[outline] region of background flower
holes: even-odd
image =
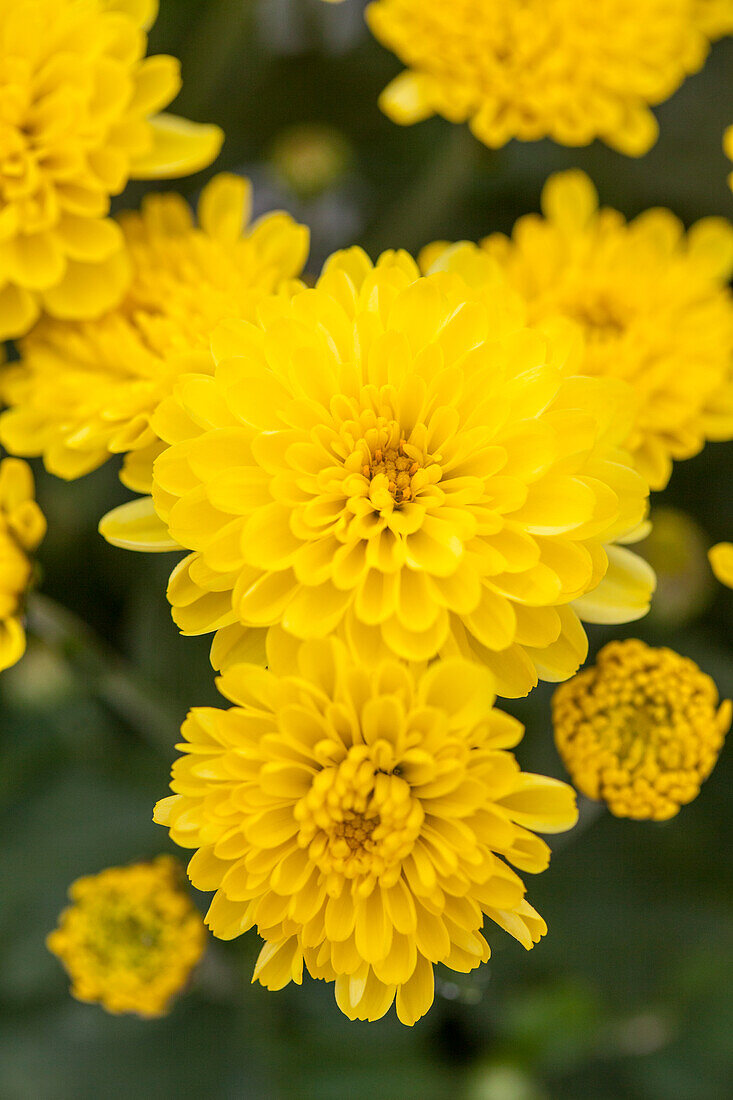
[[[504,696],[525,695],[542,678],[560,681],[573,673],[586,656],[587,641],[578,617],[605,622],[629,621],[645,614],[653,586],[652,570],[628,550],[611,544],[633,534],[645,515],[646,487],[617,446],[625,433],[627,393],[607,380],[578,379],[562,369],[571,350],[565,330],[553,340],[522,326],[521,309],[479,255],[476,288],[449,271],[421,279],[410,257],[386,254],[374,269],[363,252],[354,249],[330,260],[315,289],[268,301],[256,323],[225,324],[214,336],[215,377],[184,376],[153,419],[153,428],[170,446],[154,464],[154,501],[163,522],[145,524],[146,504],[138,501],[107,516],[100,527],[106,539],[136,549],[169,547],[171,540],[195,552],[174,570],[168,592],[178,626],[188,634],[218,631],[211,659],[220,668],[252,651],[249,628],[279,625],[300,639],[341,631],[355,651],[365,656],[386,650],[406,659],[422,660],[457,650],[489,665]]]
[[[621,0],[589,5],[583,0],[549,0],[529,5],[523,0],[451,0],[377,0],[367,8],[367,20],[376,37],[409,67],[384,90],[379,103],[393,121],[409,125],[437,112],[453,122],[469,122],[474,135],[491,147],[501,147],[513,137],[532,142],[547,136],[566,146],[586,145],[598,137],[625,154],[637,157],[646,152],[658,137],[657,121],[649,108],[668,98],[689,74],[703,66],[711,39],[733,31],[733,6],[726,0],[643,0],[633,5]]]
[[[76,880],[68,890],[72,905],[61,913],[58,927],[47,938],[48,949],[60,959],[72,980],[72,995],[79,1000],[100,1004],[110,1013],[134,1013],[149,1018],[167,1013],[173,997],[180,992],[205,949],[206,935],[201,917],[183,888],[180,865],[169,856],[161,856],[151,862],[111,868]]]
[[[716,684],[691,661],[666,648],[653,649],[637,639],[609,643],[599,653],[596,664],[557,689],[553,697],[553,720],[557,747],[576,786],[589,797],[605,801],[614,815],[642,819],[666,820],[699,795],[700,787],[714,767],[731,721],[731,701],[719,705]]]
[[[160,112],[180,90],[179,62],[169,56],[146,57],[146,30],[156,18],[158,0],[4,0],[0,14],[0,340],[21,336],[32,326],[42,309],[59,318],[96,317],[121,298],[128,276],[120,228],[107,218],[110,196],[122,192],[129,178],[156,179],[185,175],[209,164],[218,153],[223,135],[217,126],[202,126]]]
[[[198,227],[184,198],[173,193],[146,196],[141,213],[125,213],[119,219],[132,268],[132,282],[121,304],[96,321],[74,322],[45,318],[21,344],[22,362],[8,365],[0,377],[0,392],[11,409],[0,415],[0,441],[15,454],[42,455],[48,471],[65,478],[76,478],[99,466],[116,452],[127,455],[122,478],[132,489],[149,491],[152,461],[161,448],[149,420],[163,397],[170,392],[178,375],[188,371],[209,372],[214,368],[208,347],[211,332],[226,316],[251,317],[259,301],[269,293],[287,289],[301,271],[307,254],[309,232],[284,213],[269,213],[250,226],[251,194],[249,180],[221,173],[205,187],[200,200]]]
[[[34,498],[34,483],[30,467],[21,460],[6,458],[0,464],[0,670],[4,670],[18,661],[25,651],[26,641],[23,619],[23,599],[33,577],[33,568],[30,556],[43,539],[46,529],[46,521]]]
[[[434,963],[466,973],[490,957],[481,929],[486,915],[529,948],[546,932],[546,924],[524,899],[524,885],[501,857],[531,873],[546,868],[550,850],[531,830],[554,833],[572,827],[577,815],[571,788],[552,779],[522,773],[511,752],[524,732],[515,719],[493,710],[492,678],[486,670],[461,659],[440,662],[421,674],[391,660],[372,670],[362,667],[339,642],[330,640],[270,651],[269,670],[243,665],[231,668],[218,682],[224,695],[238,705],[226,712],[209,708],[192,711],[183,728],[185,755],[173,765],[172,796],[157,803],[155,817],[181,846],[198,849],[188,867],[191,879],[200,889],[217,891],[205,920],[217,936],[230,940],[255,925],[265,941],[253,977],[272,990],[302,980],[303,962],[313,977],[335,982],[336,1003],[349,1018],[375,1020],[386,1013],[394,1000],[400,1021],[411,1026],[433,1004]]]
[[[501,264],[511,284],[526,299],[530,324],[561,314],[580,324],[585,335],[584,371],[590,375],[621,378],[631,385],[638,401],[635,421],[626,442],[641,473],[654,490],[664,488],[672,472],[672,461],[697,455],[707,441],[733,438],[733,299],[727,285],[733,268],[733,227],[723,218],[703,218],[686,235],[680,221],[666,209],[648,210],[629,223],[616,211],[598,207],[598,196],[590,179],[583,172],[571,171],[550,177],[542,193],[543,216],[528,215],[518,219],[511,237],[493,233],[481,246]],[[424,255],[428,264],[440,255],[440,246],[432,246]]]

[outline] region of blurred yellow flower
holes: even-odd
[[[193,709],[183,727],[183,756],[173,765],[172,795],[157,804],[154,817],[180,846],[197,849],[188,872],[196,888],[217,891],[205,920],[216,936],[230,940],[256,925],[265,942],[252,977],[271,990],[302,980],[304,962],[312,977],[334,982],[337,1005],[351,1019],[374,1020],[386,1014],[395,998],[398,1019],[410,1026],[432,1005],[434,963],[465,973],[489,958],[490,949],[481,932],[486,916],[530,948],[546,932],[546,924],[524,898],[525,886],[504,859],[533,874],[547,868],[550,851],[532,830],[551,834],[571,828],[577,817],[573,790],[560,781],[521,772],[510,750],[520,741],[524,730],[514,718],[493,709],[493,679],[486,669],[462,659],[447,659],[422,672],[390,659],[368,670],[335,639],[293,644],[283,634],[269,653],[269,671],[249,664],[232,667],[219,681],[221,692],[237,705],[229,710]]]
[[[514,137],[527,142],[549,137],[563,145],[580,146],[599,138],[624,154],[635,156],[645,153],[656,141],[659,126],[650,108],[668,98],[688,76],[703,66],[711,40],[733,30],[733,0],[605,0],[601,4],[578,0],[376,0],[367,7],[367,20],[375,36],[408,67],[383,91],[380,103],[386,114],[399,124],[411,124],[438,113],[454,123],[468,122],[474,134],[487,145],[498,148]]]
[[[205,948],[206,933],[203,921],[184,889],[182,871],[176,859],[162,855],[151,862],[111,868],[76,880],[68,890],[72,905],[61,913],[58,926],[47,938],[48,949],[61,960],[72,981],[71,993],[78,1000],[102,1005],[109,1013],[134,1013],[147,1018],[166,1014],[172,999],[183,988]]]
[[[13,454],[42,455],[49,471],[63,478],[77,478],[102,464],[113,453],[126,453],[123,481],[138,491],[149,491],[152,462],[161,445],[150,425],[151,415],[181,372],[211,372],[213,365],[209,349],[210,332],[227,316],[250,317],[261,298],[286,286],[301,271],[308,251],[308,231],[283,213],[269,213],[250,227],[251,189],[248,180],[222,173],[205,187],[200,200],[198,228],[183,197],[173,193],[146,196],[141,214],[127,213],[119,218],[132,265],[133,279],[122,305],[95,321],[73,322],[45,318],[21,344],[23,362],[10,364],[0,376],[0,394],[11,408],[0,416],[0,439]]]
[[[22,616],[24,597],[33,578],[33,568],[30,555],[42,541],[46,531],[45,519],[34,498],[34,483],[31,471],[26,463],[18,459],[6,458],[0,464],[0,670],[4,670],[17,662],[25,652],[26,640]]]
[[[728,587],[733,588],[733,544],[728,542],[722,542],[712,547],[708,552],[708,556],[711,567],[715,576],[720,582]]]
[[[604,800],[615,816],[666,821],[697,796],[701,785],[714,768],[731,720],[731,701],[719,705],[716,684],[691,661],[666,648],[652,649],[637,639],[610,643],[599,653],[596,664],[557,689],[553,698],[553,718],[557,748],[577,788],[591,798]]]
[[[495,674],[500,695],[523,696],[541,679],[560,680],[572,675],[586,657],[587,641],[580,620],[622,623],[645,615],[654,583],[653,570],[617,541],[632,538],[645,513],[647,488],[617,444],[628,430],[626,388],[611,380],[573,377],[566,364],[575,347],[565,324],[549,335],[523,327],[521,302],[505,288],[495,264],[479,254],[476,288],[448,270],[423,279],[405,253],[385,254],[375,268],[359,248],[332,256],[315,288],[269,300],[255,322],[225,323],[214,336],[215,377],[183,376],[153,418],[153,428],[170,446],[154,463],[154,505],[138,500],[111,513],[100,526],[107,540],[134,550],[166,549],[177,544],[194,552],[173,571],[168,592],[176,623],[187,635],[217,631],[211,659],[217,669],[253,655],[251,629],[279,625],[298,638],[322,637],[338,630],[365,660],[386,651],[412,661],[457,652],[485,662]]]
[[[543,215],[526,215],[516,223],[511,239],[496,233],[482,241],[482,248],[500,262],[511,284],[526,300],[531,324],[560,314],[581,324],[585,337],[584,373],[622,379],[633,387],[637,405],[635,421],[625,443],[651,489],[662,489],[669,481],[673,460],[689,458],[700,451],[707,440],[733,439],[733,299],[727,285],[733,266],[733,226],[723,218],[703,218],[686,235],[680,221],[666,209],[650,209],[628,224],[620,213],[608,208],[598,209],[598,195],[586,174],[573,170],[550,177],[542,193]],[[441,254],[439,244],[426,249],[424,264],[432,262]]]
[[[179,62],[168,56],[145,57],[148,28],[157,15],[157,0],[4,0],[0,9],[0,341],[27,333],[42,309],[59,318],[96,317],[122,297],[128,275],[120,229],[107,216],[110,196],[121,192],[130,178],[144,179],[180,176],[208,165],[219,152],[223,134],[216,126],[201,126],[161,112],[180,88]]]

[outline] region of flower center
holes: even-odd
[[[383,475],[387,480],[387,487],[396,504],[414,499],[413,476],[419,471],[419,463],[405,451],[405,439],[401,439],[397,446],[377,447],[369,463],[364,465],[362,473],[372,481],[377,475]]]
[[[327,768],[317,774],[309,791],[296,806],[295,815],[300,824],[298,842],[301,847],[308,848],[311,859],[327,874],[334,874],[350,879],[365,876],[379,877],[390,868],[400,864],[409,854],[420,831],[424,815],[421,804],[414,798],[406,781],[392,772],[379,771],[368,746],[358,745],[350,748],[346,757],[339,765]]]

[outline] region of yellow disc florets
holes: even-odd
[[[219,681],[222,692],[237,705],[228,710],[195,709],[184,724],[184,755],[173,765],[172,795],[156,805],[155,817],[183,847],[197,849],[188,867],[194,886],[216,892],[206,919],[214,934],[228,940],[255,926],[265,941],[253,977],[271,990],[302,981],[304,964],[312,977],[334,982],[337,1005],[352,1019],[378,1019],[394,1001],[402,1023],[413,1024],[432,1004],[436,962],[466,974],[487,959],[490,951],[481,929],[494,921],[529,949],[547,930],[542,919],[524,898],[524,884],[508,863],[531,873],[546,868],[550,849],[534,832],[559,832],[574,824],[576,812],[571,788],[553,779],[522,773],[510,750],[523,736],[518,721],[494,709],[493,680],[488,670],[460,658],[435,663],[426,671],[391,659],[367,669],[336,639],[293,644],[283,632],[273,631],[268,640],[268,670],[248,664],[232,666]]]
[[[157,1016],[165,1013],[173,996],[181,990],[206,947],[203,921],[182,886],[181,870],[176,860],[163,855],[152,862],[107,869],[98,874],[75,880],[68,893],[73,904],[62,913],[58,927],[47,939],[48,948],[61,960],[72,980],[72,994],[79,1000],[101,1004],[108,1012]]]
[[[22,618],[23,600],[33,576],[33,568],[30,556],[43,539],[46,529],[45,519],[34,498],[34,482],[30,468],[22,460],[7,458],[0,463],[0,671],[18,662],[24,651],[26,642]]]
[[[376,0],[367,8],[367,19],[376,37],[395,53],[408,68],[385,89],[380,104],[395,122],[409,124],[438,113],[453,122],[469,122],[474,134],[492,148],[502,146],[512,138],[535,141],[546,136],[568,146],[586,145],[597,137],[624,153],[638,157],[656,141],[658,126],[650,108],[668,98],[686,78],[704,64],[711,40],[733,30],[733,4],[728,0],[608,0],[595,4],[582,0],[414,0]]]
[[[49,472],[72,479],[95,469],[113,453],[126,453],[123,479],[132,489],[148,490],[152,461],[160,446],[149,419],[182,372],[210,373],[213,368],[208,342],[213,329],[227,316],[248,317],[267,294],[287,290],[302,268],[308,250],[308,231],[282,212],[268,214],[250,226],[251,192],[249,180],[222,173],[205,186],[200,200],[198,226],[185,199],[173,193],[146,196],[141,213],[125,213],[119,218],[132,268],[132,282],[120,306],[95,321],[73,322],[45,318],[21,344],[22,362],[10,365],[0,377],[0,393],[10,408],[0,419],[0,439],[14,454],[42,455]]]
[[[715,764],[731,719],[731,704],[728,700],[718,707],[718,693],[714,683],[693,662],[666,648],[654,649],[637,640],[610,643],[599,654],[596,664],[557,689],[552,702],[556,745],[577,787],[589,797],[605,801],[616,816],[644,819],[665,820],[675,815],[681,806],[693,800]]]
[[[216,156],[223,136],[216,126],[199,126],[158,112],[172,100],[180,86],[179,65],[171,56],[145,58],[146,30],[155,19],[158,0],[2,0],[0,18],[0,341],[25,334],[43,309],[58,318],[96,317],[121,297],[128,273],[119,227],[107,219],[110,197],[122,191],[129,178],[161,178],[184,175],[208,164]]]

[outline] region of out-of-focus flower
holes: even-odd
[[[198,125],[161,112],[180,88],[179,62],[168,56],[145,58],[147,30],[157,15],[157,0],[3,0],[0,16],[0,340],[21,336],[30,329],[42,309],[59,318],[97,317],[121,298],[129,274],[119,227],[107,217],[110,196],[122,192],[129,178],[154,179],[180,176],[208,165],[217,156],[223,136],[218,127]]]
[[[729,159],[733,160],[733,125],[725,131],[723,144],[725,153]],[[731,172],[728,177],[729,186],[733,189],[733,172]]]
[[[615,816],[665,821],[694,799],[715,765],[731,720],[731,701],[720,704],[715,683],[691,661],[666,648],[652,649],[637,639],[610,643],[600,651],[596,664],[557,689],[553,698],[553,718],[557,748],[576,786],[590,798],[603,800]]]
[[[477,254],[476,288],[449,270],[422,279],[409,255],[388,253],[374,267],[360,248],[332,256],[315,288],[268,301],[255,322],[226,323],[214,336],[215,377],[183,377],[153,418],[153,429],[171,446],[155,461],[154,504],[137,501],[109,514],[100,527],[106,539],[141,551],[175,542],[192,551],[171,576],[168,594],[180,630],[191,635],[217,631],[211,659],[217,669],[253,653],[250,629],[280,625],[297,638],[323,637],[337,630],[365,660],[386,651],[412,661],[457,652],[485,662],[495,674],[500,695],[526,695],[540,678],[556,681],[572,675],[586,657],[587,640],[580,621],[623,622],[644,616],[655,581],[650,566],[616,542],[632,538],[646,511],[646,486],[617,444],[627,431],[627,388],[613,380],[572,377],[567,365],[576,347],[566,324],[548,334],[523,328],[521,302],[506,288],[491,260]]]
[[[214,366],[208,345],[211,332],[225,316],[250,317],[265,295],[289,288],[304,264],[308,248],[308,231],[283,212],[270,213],[250,226],[251,189],[248,180],[222,173],[205,187],[200,200],[198,227],[184,198],[174,193],[146,196],[141,213],[126,213],[119,218],[133,268],[132,283],[121,305],[96,321],[68,322],[45,318],[22,343],[22,362],[10,364],[0,376],[0,392],[10,408],[0,416],[0,440],[13,454],[42,455],[48,471],[65,478],[77,478],[102,464],[112,453],[126,453],[123,481],[136,491],[149,491],[152,460],[161,448],[150,423],[151,414],[182,372],[210,373]]]
[[[339,183],[348,167],[351,157],[351,149],[344,135],[332,126],[310,123],[290,127],[278,134],[272,146],[270,160],[279,179],[301,198],[312,198]]]
[[[546,932],[546,924],[524,898],[524,884],[503,859],[530,873],[545,869],[550,848],[533,833],[568,830],[578,818],[572,789],[554,779],[522,773],[510,750],[524,734],[516,719],[493,709],[493,677],[477,664],[454,657],[422,672],[391,659],[367,669],[335,638],[296,644],[282,634],[270,637],[269,670],[251,665],[233,666],[219,681],[220,689],[236,706],[230,710],[194,709],[183,726],[183,756],[173,765],[172,795],[157,804],[154,817],[180,846],[197,849],[187,871],[197,888],[217,891],[205,920],[216,936],[230,940],[254,926],[265,941],[252,978],[273,990],[302,980],[304,962],[312,977],[335,982],[336,1003],[349,1018],[373,1020],[385,1015],[395,998],[398,1018],[410,1026],[430,1008],[434,991],[433,964],[440,962],[457,972],[469,972],[490,956],[481,929],[487,916],[529,948]]]
[[[588,176],[576,170],[554,175],[545,186],[542,197],[543,216],[527,214],[516,223],[512,238],[496,233],[482,241],[482,248],[500,262],[511,284],[526,299],[530,324],[560,314],[582,325],[585,336],[584,373],[623,379],[634,389],[637,407],[635,421],[626,441],[638,468],[652,489],[662,489],[669,480],[673,461],[697,455],[707,441],[733,438],[733,299],[727,285],[733,266],[733,227],[725,218],[703,218],[686,235],[680,222],[669,210],[651,209],[628,224],[619,212],[598,206],[598,196]],[[440,256],[440,244],[426,249],[426,264]]]
[[[23,623],[23,599],[32,581],[33,567],[30,555],[38,546],[46,533],[46,521],[35,499],[33,475],[27,464],[19,459],[7,458],[0,462],[0,670],[4,670],[17,662],[25,652],[26,638]]]
[[[704,611],[714,596],[715,585],[710,575],[706,554],[707,542],[705,534],[690,515],[676,508],[659,507],[652,509],[650,519],[651,527],[650,534],[635,547],[654,569],[657,579],[657,587],[650,611],[649,620],[666,627],[683,625]]]
[[[47,938],[48,949],[61,960],[72,981],[71,993],[78,1000],[102,1005],[110,1014],[133,1013],[147,1018],[166,1014],[175,995],[181,991],[205,949],[206,933],[202,919],[183,887],[183,873],[176,859],[162,855],[151,862],[111,868],[76,880],[68,890],[72,905],[62,912],[58,926]]]
[[[712,547],[708,552],[708,556],[711,567],[715,576],[720,582],[728,587],[733,588],[733,543],[725,542],[721,542]]]
[[[515,0],[376,0],[367,8],[367,20],[375,36],[408,66],[383,92],[380,102],[385,113],[399,124],[411,124],[438,113],[454,123],[468,122],[475,135],[490,147],[500,147],[512,138],[528,141],[549,137],[563,145],[580,146],[599,138],[624,154],[635,156],[645,153],[656,141],[659,126],[650,108],[668,98],[688,75],[703,67],[711,40],[733,30],[733,2],[727,0],[642,0],[632,5],[626,0],[609,0],[595,5],[584,0],[542,0],[541,4]]]

